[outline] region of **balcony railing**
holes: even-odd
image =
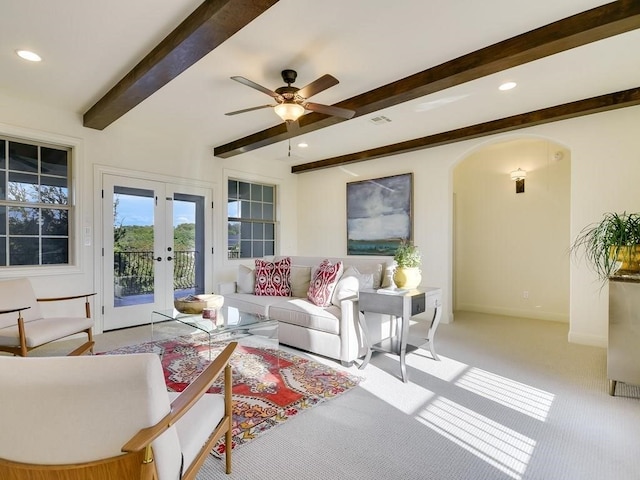
[[[114,252],[114,270],[115,292],[117,297],[154,293],[154,254],[150,251],[129,251],[127,252]],[[173,251],[173,282],[174,290],[196,288],[195,271],[197,252],[193,250]]]

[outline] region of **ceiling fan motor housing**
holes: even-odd
[[[283,81],[289,85],[295,82],[295,81],[297,77],[297,72],[294,70],[289,69],[281,70],[281,74]]]

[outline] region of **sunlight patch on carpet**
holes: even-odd
[[[454,384],[458,386],[507,407],[541,421],[545,421],[547,417],[555,396],[551,393],[478,368],[472,367]]]
[[[438,433],[516,480],[522,479],[536,444],[534,440],[457,403],[445,398],[438,398],[430,404],[417,416],[417,420]]]
[[[233,419],[232,432],[234,449],[249,442],[276,426],[321,403],[334,398],[358,385],[360,378],[304,357],[283,350],[240,344],[229,361],[233,368]],[[106,354],[121,354],[151,352],[162,352],[161,359],[168,391],[181,392],[227,345],[227,342],[213,342],[210,349],[208,338],[204,337],[180,337],[175,339],[141,344],[112,350]],[[215,445],[212,455],[222,456],[226,450],[222,440]],[[221,393],[223,379],[219,378],[208,392]]]

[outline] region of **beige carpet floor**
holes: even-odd
[[[353,366],[347,370],[364,378],[359,387],[338,398],[304,413],[234,452],[234,472],[227,476],[219,459],[209,458],[198,479],[310,479],[487,480],[518,479],[553,480],[640,479],[640,387],[619,384],[615,398],[607,394],[606,349],[567,343],[568,324],[461,312],[457,312],[455,323],[441,325],[436,338],[436,349],[442,361],[436,362],[422,349],[408,356],[409,384],[399,380],[399,360],[393,355],[375,354],[365,370]],[[96,336],[97,351],[150,340],[150,327],[138,327]],[[37,354],[55,354],[71,348],[61,342]],[[342,368],[337,362],[313,356],[317,360]],[[415,324],[411,332],[420,334],[421,324]]]

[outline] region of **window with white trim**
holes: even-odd
[[[43,143],[0,137],[0,267],[52,265],[69,265],[71,256],[70,248],[71,148],[50,145]]]
[[[275,254],[275,213],[276,187],[272,185],[261,184],[232,179],[228,179],[228,258],[256,258]]]

